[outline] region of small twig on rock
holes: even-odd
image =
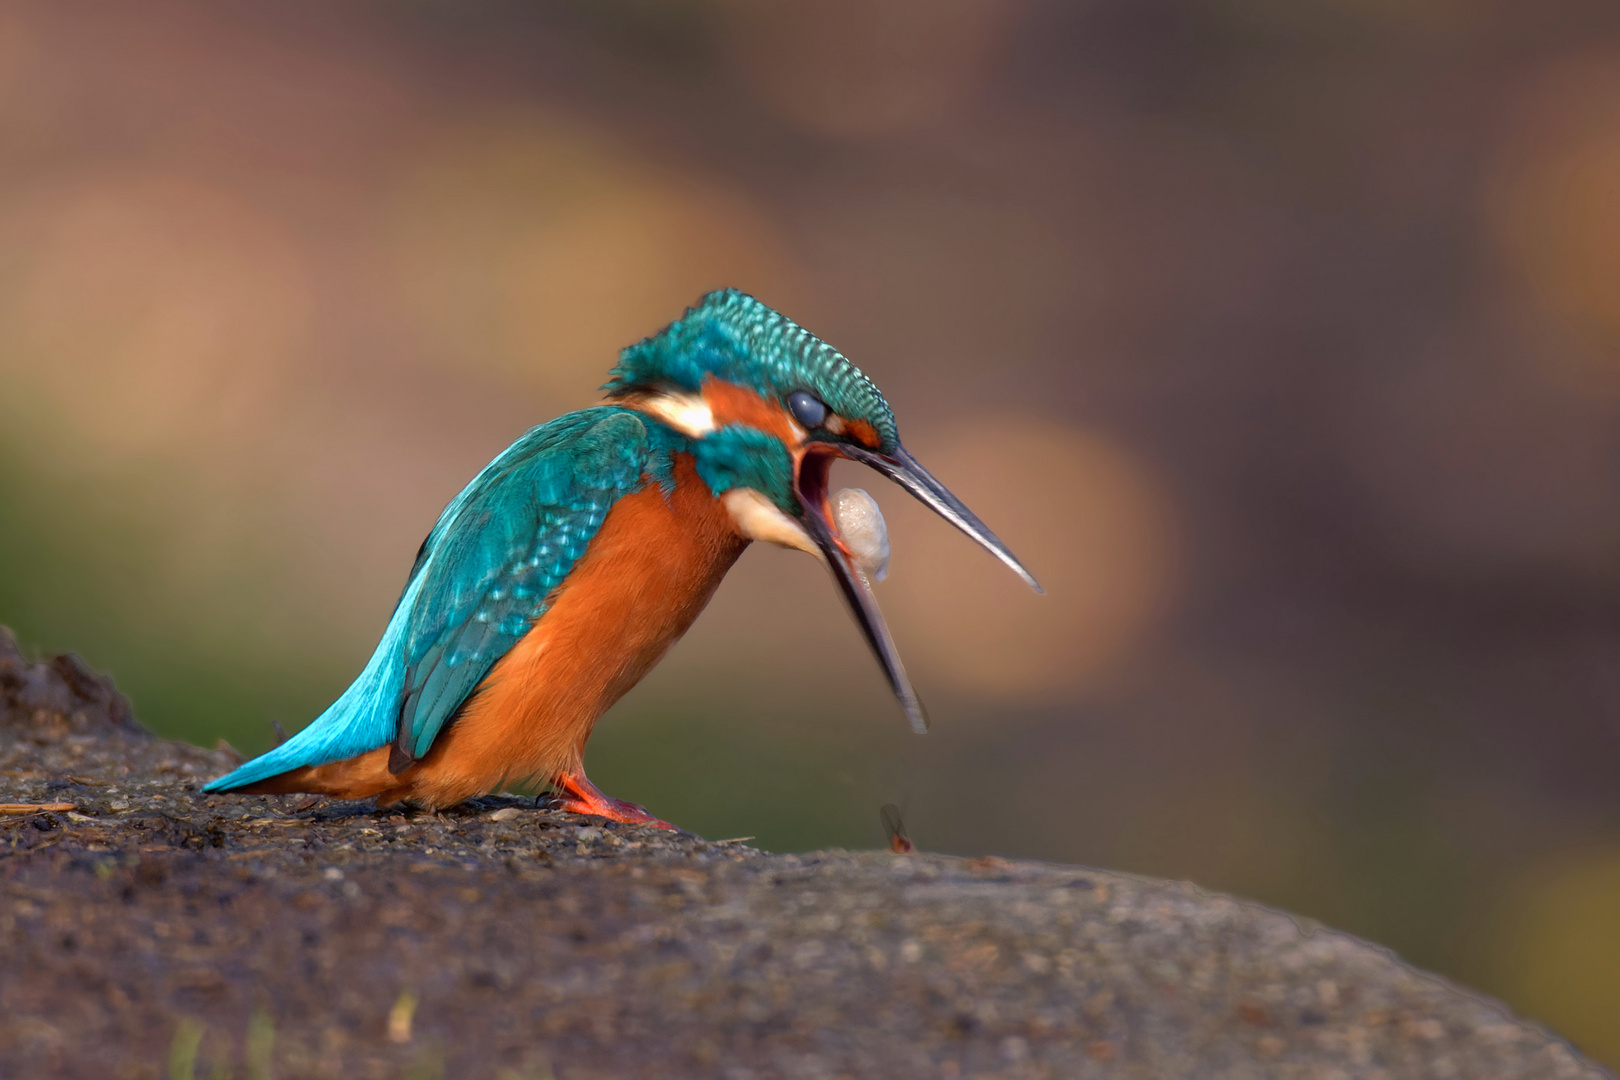
[[[901,810],[893,803],[883,805],[880,809],[880,814],[888,840],[889,850],[895,854],[909,854],[915,850],[914,845],[906,833]]]
[[[77,809],[77,804],[62,802],[38,804],[10,803],[0,804],[0,814],[14,815],[21,814],[31,814],[43,812],[65,812]]]

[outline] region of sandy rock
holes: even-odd
[[[1606,1074],[1556,1039],[1490,1002],[1407,966],[1380,947],[1192,886],[1081,868],[1000,859],[828,852],[792,856],[570,815],[503,795],[435,814],[312,798],[200,795],[200,784],[231,767],[231,755],[154,739],[141,731],[113,686],[73,659],[31,665],[0,634],[0,803],[54,805],[57,809],[0,814],[0,1077],[119,1076],[225,1075],[321,1077],[819,1077],[1596,1078]]]

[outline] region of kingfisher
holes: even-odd
[[[829,469],[839,457],[863,463],[895,482],[982,545],[1039,591],[1039,584],[1001,541],[901,445],[893,412],[873,382],[840,353],[762,302],[738,290],[711,292],[663,330],[622,351],[599,404],[534,427],[491,461],[443,510],[423,543],[380,642],[362,672],[335,702],[295,736],[204,787],[208,792],[311,793],[440,809],[513,784],[550,784],[552,808],[634,824],[673,828],[638,805],[607,796],[586,778],[583,754],[595,724],[686,633],[744,549],[755,539],[809,553],[825,563],[915,731],[927,731],[927,717],[901,662],[870,585],[886,561],[887,539],[874,501],[855,489],[829,494]]]

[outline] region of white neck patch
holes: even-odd
[[[762,493],[750,488],[733,488],[722,494],[721,500],[741,534],[752,539],[806,552],[821,559],[822,553],[803,527],[769,501]]]
[[[711,408],[701,395],[696,394],[662,391],[638,395],[626,404],[652,416],[690,438],[701,438],[715,431],[717,426]]]

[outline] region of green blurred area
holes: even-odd
[[[121,690],[131,698],[143,723],[166,736],[208,745],[224,737],[246,753],[260,752],[272,743],[271,717],[297,727],[318,712],[353,675],[320,649],[300,650],[295,642],[268,640],[256,629],[254,589],[249,585],[202,608],[176,608],[157,577],[164,537],[156,506],[119,506],[107,499],[109,487],[140,486],[140,477],[123,477],[111,485],[29,475],[26,458],[0,442],[0,621],[14,630],[25,650],[40,656],[76,651],[98,669],[114,674]]]

